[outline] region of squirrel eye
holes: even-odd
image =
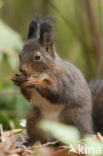
[[[39,60],[41,58],[41,54],[40,53],[36,53],[38,54],[35,54],[35,60]]]

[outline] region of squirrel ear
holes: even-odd
[[[54,36],[53,31],[54,25],[53,24],[53,20],[50,16],[48,17],[47,17],[41,21],[40,30],[40,42],[41,44],[46,50],[47,51],[51,50],[53,48],[53,44]]]
[[[40,40],[42,45],[46,50],[48,52],[52,49],[53,43],[53,38],[52,34],[45,32],[41,35],[44,35],[40,38],[42,39]]]
[[[28,38],[29,39],[34,38],[38,38],[39,34],[39,22],[40,18],[41,17],[37,16],[33,18],[31,23],[29,27]]]

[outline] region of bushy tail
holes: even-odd
[[[93,106],[93,116],[94,128],[95,132],[99,132],[103,134],[103,79],[99,79],[95,81],[91,81],[90,85],[91,93],[92,91]]]

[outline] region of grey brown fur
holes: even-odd
[[[20,70],[23,74],[18,75],[14,75],[12,79],[13,79],[14,83],[20,87],[21,91],[26,98],[30,101],[31,105],[30,112],[29,110],[27,121],[27,129],[28,135],[31,141],[34,142],[39,139],[43,143],[48,141],[52,141],[53,139],[49,134],[38,129],[36,125],[39,120],[44,119],[60,122],[70,125],[76,126],[80,131],[81,135],[89,134],[93,133],[92,124],[92,116],[91,118],[92,110],[92,102],[91,93],[87,83],[83,75],[80,70],[75,67],[74,65],[69,62],[63,61],[57,54],[55,50],[54,40],[53,27],[53,22],[50,17],[42,19],[36,17],[32,22],[30,26],[28,38],[27,42],[20,53]],[[40,60],[35,60],[35,55],[39,53],[41,57]],[[33,21],[36,21],[37,23],[34,24],[33,25]],[[37,25],[39,25],[40,30],[39,31]],[[41,33],[36,36],[37,33],[37,32]],[[40,36],[39,39],[37,36]]]
[[[92,80],[90,84],[91,92],[92,92],[93,106],[93,111],[92,115],[93,113],[93,118],[94,128],[95,132],[101,132],[99,133],[103,134],[103,79],[99,79],[95,80]]]

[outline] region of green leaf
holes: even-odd
[[[54,137],[60,140],[64,143],[68,145],[72,144],[76,145],[75,144],[79,141],[80,137],[79,131],[75,128],[71,126],[68,126],[63,124],[50,121],[43,121],[45,120],[41,121],[39,124],[39,127],[46,131],[50,132]]]
[[[103,143],[102,143],[98,140],[97,139],[90,136],[88,137],[86,137],[85,140],[85,155],[87,152],[88,156],[98,156],[103,155]]]
[[[0,61],[1,63],[3,59],[4,60],[5,57],[3,57],[5,53],[6,54],[7,60],[10,65],[13,69],[17,69],[18,61],[18,57],[16,53],[19,52],[23,45],[23,41],[20,35],[11,28],[5,24],[1,19],[0,22],[0,53],[1,51],[0,56]]]
[[[19,63],[18,59],[12,57],[8,57],[7,59],[9,64],[10,64],[12,68],[16,70],[17,68],[18,70],[18,65]]]
[[[23,41],[20,35],[7,25],[0,19],[0,48],[3,49],[8,50],[6,51],[16,52],[20,50],[23,44]]]

